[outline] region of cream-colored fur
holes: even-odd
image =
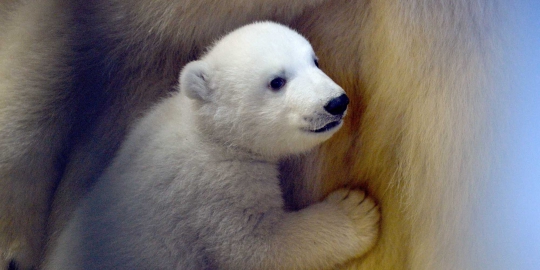
[[[77,120],[71,116],[74,109],[73,94],[66,91],[70,86],[70,68],[67,63],[72,57],[66,37],[71,35],[72,29],[58,25],[69,25],[69,16],[63,4],[49,1],[36,1],[31,4],[23,5],[14,1],[6,1],[1,4],[0,18],[0,268],[4,269],[10,259],[15,258],[25,266],[37,264],[46,237],[45,228],[52,201],[55,186],[62,173],[60,166],[61,156],[67,145],[67,133],[72,122]],[[55,13],[54,20],[50,15]],[[3,13],[10,16],[4,18]]]
[[[500,1],[439,0],[305,1],[230,1],[223,5],[208,1],[80,1],[43,0],[26,2],[12,9],[7,0],[0,5],[0,14],[9,13],[9,18],[0,20],[0,264],[15,258],[23,266],[37,265],[45,233],[45,221],[49,224],[48,235],[53,238],[76,203],[109,162],[133,119],[171,88],[181,65],[198,56],[207,44],[227,31],[253,20],[271,19],[291,25],[309,38],[320,60],[321,68],[343,87],[351,99],[349,114],[341,131],[318,150],[302,159],[292,160],[283,164],[284,183],[290,204],[299,207],[321,199],[332,190],[345,185],[365,187],[380,203],[382,214],[381,238],[373,251],[348,265],[352,269],[466,269],[463,259],[467,252],[468,222],[478,184],[482,182],[489,139],[492,68],[498,66],[497,20],[503,21]],[[311,181],[289,182],[292,173],[301,173]]]

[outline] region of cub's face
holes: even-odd
[[[316,57],[309,43],[297,33],[283,26],[272,23],[256,23],[236,30],[219,41],[214,47],[202,60],[190,63],[182,72],[181,81],[181,91],[185,91],[186,95],[197,100],[196,112],[200,119],[202,130],[219,140],[225,143],[246,149],[265,156],[277,157],[306,151],[327,139],[339,129],[349,101],[343,90],[319,69]]]

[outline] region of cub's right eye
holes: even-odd
[[[275,78],[269,83],[269,87],[274,91],[278,91],[279,90],[286,84],[286,80],[284,78],[278,77],[276,78]]]

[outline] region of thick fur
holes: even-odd
[[[323,3],[307,1],[229,1],[224,5],[209,1],[69,1],[51,0],[22,2],[11,0],[0,3],[0,24],[0,146],[0,246],[3,264],[14,258],[24,267],[38,264],[45,235],[54,238],[78,200],[107,165],[124,137],[125,130],[141,112],[167,92],[175,83],[180,66],[199,55],[205,45],[227,31],[253,20],[272,19],[291,25],[310,39],[320,59],[321,68],[345,90],[352,100],[344,126],[336,136],[310,155],[281,164],[288,203],[300,207],[321,199],[332,190],[343,185],[365,186],[380,203],[382,212],[381,238],[373,251],[348,266],[353,269],[468,269],[464,263],[469,217],[477,187],[484,177],[492,95],[489,83],[496,73],[499,29],[494,20],[503,22],[501,1],[468,0],[360,1],[330,0]],[[291,176],[304,175],[305,182]]]
[[[5,265],[14,258],[23,268],[38,265],[43,251],[43,240],[47,238],[47,225],[52,233],[60,229],[79,199],[109,163],[131,122],[151,104],[172,90],[181,67],[201,52],[212,41],[231,30],[254,20],[279,18],[282,22],[288,22],[303,11],[306,6],[317,4],[321,1],[303,1],[296,3],[285,1],[237,1],[220,8],[212,1],[91,1],[46,0],[42,1],[2,1],[2,12],[11,15],[0,19],[0,103],[0,180],[0,265]]]
[[[324,110],[325,105],[344,91],[315,66],[314,53],[306,40],[290,29],[274,23],[264,22],[245,26],[227,35],[201,60],[189,63],[182,71],[180,92],[161,102],[135,126],[112,163],[68,223],[54,249],[46,269],[320,269],[327,268],[364,254],[374,244],[377,237],[379,214],[373,201],[355,189],[335,191],[327,200],[297,212],[285,212],[278,176],[278,160],[286,156],[304,152],[327,139],[339,129],[340,125],[320,132],[313,132],[333,120],[341,121],[342,114],[332,115]],[[269,82],[277,76],[286,78],[286,84],[278,90],[270,89]]]

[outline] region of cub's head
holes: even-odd
[[[259,22],[239,28],[219,40],[201,60],[189,63],[182,71],[180,81],[180,90],[188,97],[194,100],[194,111],[200,131],[214,140],[232,146],[242,148],[261,155],[275,158],[306,151],[331,137],[341,126],[349,101],[343,90],[318,68],[317,59],[309,42],[296,32],[284,26],[269,22]]]

